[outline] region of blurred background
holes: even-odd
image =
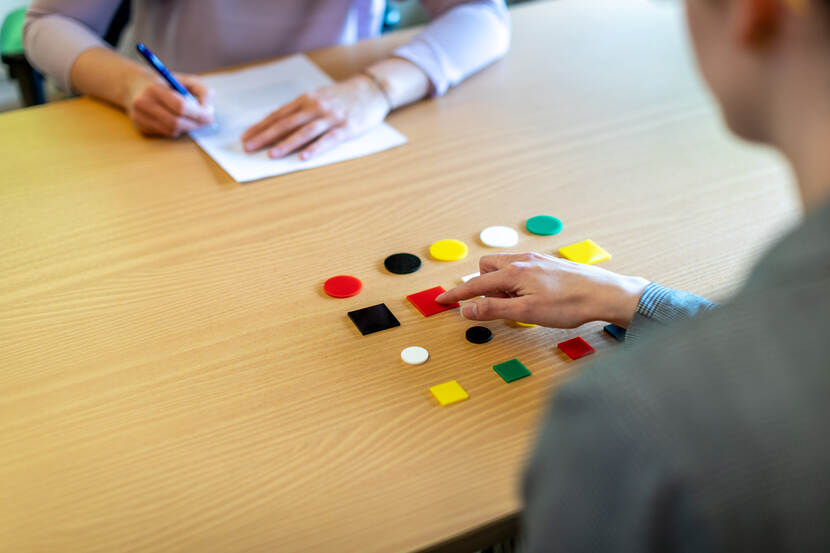
[[[20,101],[17,90],[14,83],[10,80],[8,67],[4,62],[0,71],[0,111],[12,109],[20,106]],[[20,0],[0,0],[0,22],[5,22],[10,13],[16,8],[21,6]],[[4,32],[6,26],[4,24]]]
[[[2,68],[0,68],[0,112],[37,104],[66,97],[66,92],[57,89],[48,82],[43,82],[27,62],[23,52],[21,40],[23,20],[28,2],[24,0],[0,0],[0,56],[2,56]],[[420,24],[427,20],[418,0],[405,0],[401,1],[388,2],[385,24],[386,31],[404,28]],[[129,18],[129,0],[123,2],[111,25],[106,38],[115,44]],[[517,4],[533,0],[508,0],[507,4]]]

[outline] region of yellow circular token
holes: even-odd
[[[522,323],[523,322],[514,321],[514,324],[521,327],[535,327],[538,325],[534,324]]]
[[[430,255],[435,259],[441,261],[456,261],[465,258],[468,252],[468,248],[466,244],[458,240],[450,239],[446,239],[435,242],[429,248]]]

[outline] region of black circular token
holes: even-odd
[[[474,326],[467,329],[466,334],[466,339],[470,342],[476,344],[483,344],[492,340],[493,336],[493,332],[489,328],[482,326]]]
[[[415,255],[407,253],[398,253],[388,256],[384,261],[384,267],[390,272],[396,274],[410,274],[416,272],[421,266],[421,259]]]

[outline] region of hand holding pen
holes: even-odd
[[[212,93],[196,76],[180,74],[173,75],[155,55],[144,44],[137,44],[137,50],[160,78],[149,75],[130,84],[130,96],[127,105],[127,110],[135,126],[144,134],[172,137],[200,128],[213,122],[214,114],[212,102]]]

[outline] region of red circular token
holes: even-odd
[[[362,283],[357,277],[346,275],[339,275],[330,278],[325,282],[324,287],[325,293],[334,298],[348,298],[356,295],[362,290]]]

